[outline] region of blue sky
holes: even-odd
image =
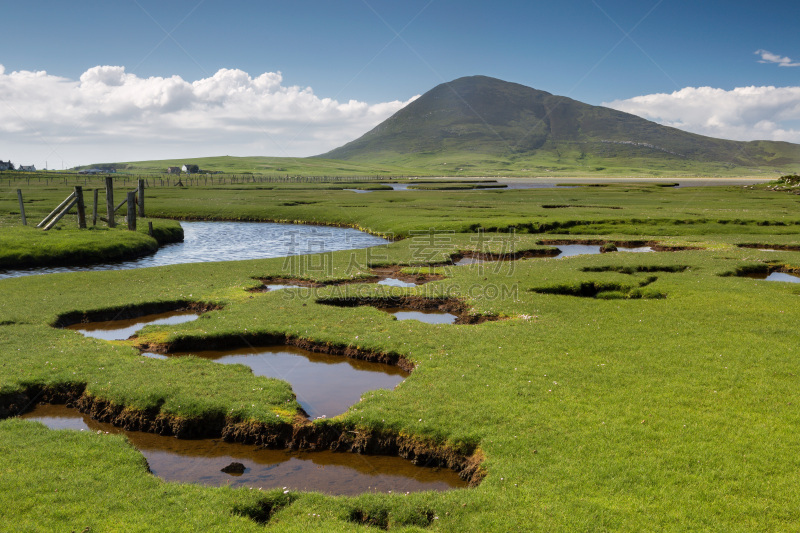
[[[119,0],[62,2],[48,1],[17,2],[4,7],[3,45],[0,54],[0,120],[0,142],[1,158],[42,165],[47,158],[74,164],[108,160],[215,155],[313,155],[353,139],[384,119],[410,99],[442,82],[473,74],[488,75],[598,105],[606,104],[665,123],[707,134],[732,138],[780,138],[800,143],[800,39],[798,2],[569,0],[558,2],[518,1],[472,2],[449,0],[369,0],[252,2]],[[191,93],[197,80],[214,80],[200,96]],[[734,91],[743,87],[775,88],[781,91]],[[122,73],[90,70],[106,66],[125,68]],[[166,140],[148,131],[148,125],[165,134]],[[280,76],[253,82],[266,73]],[[258,108],[249,117],[243,107]],[[141,94],[157,95],[142,103]]]

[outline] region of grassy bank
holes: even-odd
[[[3,521],[21,530],[256,530],[260,519],[283,531],[341,531],[362,528],[364,516],[393,530],[480,531],[789,531],[799,529],[796,437],[798,426],[797,285],[737,277],[738,272],[800,269],[796,195],[750,189],[668,189],[638,186],[520,191],[316,192],[308,190],[154,190],[149,208],[160,216],[269,219],[274,216],[361,226],[376,232],[396,230],[409,238],[381,248],[329,254],[330,270],[320,270],[314,257],[182,265],[136,270],[58,274],[0,280],[0,394],[6,417],[26,408],[26,404],[71,390],[88,402],[133,420],[162,419],[177,427],[220,431],[227,423],[279,430],[295,423],[298,405],[287,382],[253,375],[248,369],[189,357],[161,360],[139,357],[136,345],[180,348],[292,338],[353,353],[393,354],[417,365],[410,377],[393,391],[372,391],[342,416],[313,423],[318,431],[386,434],[482,457],[486,476],[478,487],[450,492],[339,497],[279,491],[237,490],[164,483],[148,474],[140,455],[117,436],[48,431],[38,424],[10,419],[0,422],[0,448],[8,459],[0,474],[0,502],[7,511]],[[52,326],[88,313],[127,316],[139,309],[193,303],[214,309],[192,323],[148,327],[130,341],[104,342]],[[460,298],[471,313],[501,318],[480,324],[434,325],[398,320],[372,306],[338,307],[323,303],[334,298],[373,300],[397,295]],[[371,276],[370,265],[431,265],[444,278],[408,290],[358,283],[272,292],[252,292],[264,278],[351,280]],[[541,257],[457,267],[443,263],[468,251],[523,256],[568,240],[658,244],[675,252],[614,253],[558,259]],[[550,234],[447,233],[471,227],[502,227],[553,224]],[[742,245],[791,248],[766,252]]]
[[[131,271],[70,274],[2,280],[3,354],[15,354],[1,370],[5,395],[32,386],[55,388],[79,382],[90,396],[135,410],[150,410],[184,419],[222,416],[269,425],[291,420],[296,405],[285,382],[253,376],[245,369],[189,358],[161,361],[141,358],[129,344],[153,342],[169,345],[278,334],[360,349],[402,354],[418,367],[397,390],[369,394],[344,416],[323,423],[404,434],[461,449],[480,449],[488,476],[478,488],[447,493],[343,498],[301,494],[272,518],[284,531],[352,529],[350,518],[359,509],[385,515],[396,526],[417,524],[419,509],[432,509],[438,517],[432,527],[439,530],[638,530],[717,529],[731,531],[791,529],[797,524],[795,478],[798,462],[792,443],[799,419],[794,415],[796,358],[790,357],[800,340],[794,328],[797,286],[722,275],[742,270],[800,265],[800,252],[761,252],[736,246],[751,238],[726,237],[694,240],[704,250],[642,254],[609,254],[561,259],[533,258],[497,265],[439,268],[449,277],[403,293],[460,297],[477,313],[500,315],[509,319],[477,325],[437,326],[395,320],[372,307],[336,308],[316,301],[345,296],[385,296],[390,289],[354,284],[287,293],[250,293],[257,277],[287,277],[282,260],[179,266]],[[110,515],[122,523],[171,523],[164,517],[192,512],[192,522],[222,530],[242,521],[233,510],[273,495],[165,484],[172,498],[156,497],[153,487],[165,485],[147,476],[143,466],[120,440],[87,435],[73,437],[10,421],[3,423],[4,443],[35,442],[28,451],[14,450],[17,465],[0,477],[8,495],[27,478],[26,508],[5,501],[19,523],[77,523],[100,529]],[[105,343],[49,326],[64,312],[111,309],[188,299],[222,306],[194,323],[146,329],[137,341]],[[645,283],[663,299],[605,299],[575,296],[567,287],[586,284],[623,289]],[[107,496],[91,488],[95,469],[83,466],[88,453],[98,455],[97,467],[114,469]],[[386,248],[386,262],[414,262],[412,238]],[[63,454],[39,474],[24,466],[48,455],[51,446],[64,446],[75,458]],[[350,278],[351,252],[334,254],[333,278]],[[71,480],[65,493],[49,497],[52,474]],[[453,236],[447,251],[476,245],[472,235]],[[183,505],[188,497],[210,502],[205,507]],[[535,246],[532,235],[513,245],[521,249]],[[105,509],[103,517],[86,516],[89,506]],[[354,252],[356,264],[368,260],[364,251]],[[119,507],[116,498],[140,502]],[[66,510],[52,514],[53,501]]]
[[[126,260],[154,253],[160,245],[183,241],[183,232],[178,222],[167,220],[151,220],[144,220],[153,223],[153,236],[148,235],[148,227],[140,221],[136,231],[129,231],[124,227],[109,228],[104,225],[81,230],[74,226],[63,225],[47,232],[32,226],[11,225],[4,227],[0,235],[0,268],[21,268],[43,266],[78,265]]]
[[[522,190],[423,190],[391,191],[383,183],[261,183],[211,184],[198,177],[198,182],[188,187],[161,186],[159,180],[151,179],[146,194],[147,216],[156,218],[294,222],[314,223],[354,227],[382,235],[408,236],[413,232],[430,230],[459,232],[509,230],[526,233],[668,235],[739,234],[747,233],[782,234],[796,233],[800,220],[797,195],[760,186],[749,189],[738,187],[706,187],[664,188],[658,184],[608,183],[601,187],[560,187]],[[29,220],[40,220],[71,191],[75,182],[68,180],[68,184],[32,180],[30,186],[22,187]],[[14,184],[0,196],[0,228],[19,226],[20,217]],[[440,184],[420,184],[424,187],[472,187],[476,185]],[[118,188],[134,186],[136,181],[118,178]],[[100,178],[76,178],[98,188]],[[63,227],[75,227],[74,215],[64,218]],[[345,188],[365,188],[373,192],[357,193]]]

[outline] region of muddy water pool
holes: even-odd
[[[396,307],[394,308],[380,308],[380,309],[393,315],[399,320],[415,320],[430,324],[452,324],[458,319],[456,315],[447,312],[432,310],[409,310],[405,308]]]
[[[558,258],[574,256],[578,255],[595,254],[601,254],[600,245],[586,245],[582,244],[566,245],[552,245],[559,249],[560,253],[552,257]],[[618,247],[618,252],[631,252],[635,253],[646,252],[653,252],[653,249],[649,247],[622,247]]]
[[[142,355],[161,357],[176,357],[192,355],[224,364],[242,364],[250,367],[255,375],[278,378],[291,384],[299,402],[310,418],[329,417],[344,413],[351,406],[358,402],[365,392],[377,389],[392,389],[410,374],[395,366],[332,355],[316,353],[290,346],[272,346],[268,347],[245,348],[217,351],[204,351],[171,354],[167,356],[147,353]]]
[[[417,284],[412,282],[406,282],[396,278],[388,277],[376,282],[381,285],[392,287],[405,288],[417,287]]]
[[[561,258],[582,255],[601,254],[601,245],[575,244],[554,244],[548,245],[558,249],[560,251],[552,255],[546,255],[541,257]],[[484,259],[477,257],[472,257],[466,256],[455,262],[455,266],[463,266],[502,261],[496,259]],[[647,246],[639,247],[627,247],[617,246],[617,252],[627,252],[631,253],[654,252],[652,248]],[[509,261],[513,259],[504,259],[503,261]]]
[[[220,439],[187,440],[141,432],[126,431],[109,424],[97,422],[76,410],[60,405],[40,405],[20,418],[39,421],[52,429],[65,429],[122,434],[144,455],[153,474],[167,481],[190,482],[213,486],[243,486],[266,489],[281,488],[292,490],[316,491],[337,495],[353,495],[365,492],[401,493],[434,490],[439,491],[466,487],[466,483],[452,470],[417,466],[399,457],[373,456],[325,451],[305,452],[260,449],[255,446],[224,442]],[[220,470],[233,462],[240,462],[246,467],[243,474],[226,474]]]
[[[776,281],[794,283],[800,283],[800,275],[782,272],[773,272],[768,274],[766,273],[757,273],[749,274],[745,277],[769,281]]]
[[[76,324],[67,327],[67,328],[81,333],[86,336],[106,340],[125,340],[147,325],[167,325],[178,324],[195,320],[199,317],[199,314],[191,311],[175,311],[149,315],[131,319],[115,320]]]

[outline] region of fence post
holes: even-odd
[[[67,198],[68,204],[62,209],[58,213],[42,230],[47,231],[53,227],[60,221],[62,217],[66,215],[72,208],[77,203],[77,199],[73,193]]]
[[[98,215],[98,203],[99,189],[95,188],[93,191],[93,206],[92,225],[96,227]]]
[[[26,226],[27,224],[24,206],[23,202],[23,198],[21,189],[17,189],[17,194],[19,202],[20,212],[23,226]]]
[[[128,230],[135,231],[136,229],[136,204],[135,197],[136,193],[132,191],[127,193],[127,220]]]
[[[82,186],[75,186],[74,189],[77,202],[77,206],[78,224],[79,229],[86,229],[86,219],[84,199],[83,195]]]
[[[107,214],[107,219],[108,227],[113,228],[116,226],[115,219],[115,212],[113,194],[113,178],[108,175],[105,179],[106,192]]]
[[[138,179],[138,216],[143,218],[145,217],[144,198],[144,193],[145,185],[144,179]]]
[[[36,226],[38,228],[45,226],[54,216],[60,213],[62,209],[74,199],[74,191]]]

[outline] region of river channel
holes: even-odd
[[[128,261],[78,266],[50,267],[12,270],[0,270],[0,279],[29,275],[79,271],[117,270],[191,263],[272,258],[366,248],[386,244],[390,241],[350,228],[254,222],[180,222],[184,232],[184,242],[163,245],[155,254]]]

